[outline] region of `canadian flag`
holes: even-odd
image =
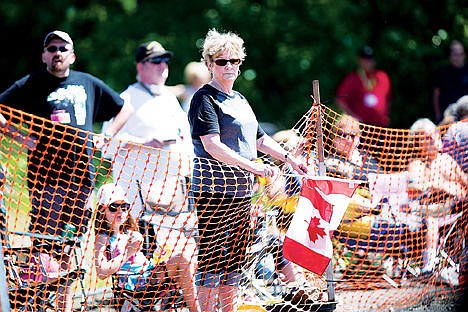
[[[333,248],[331,238],[333,231],[337,229],[341,221],[353,194],[361,181],[349,180],[322,176],[303,178],[301,194],[295,213],[285,237],[283,245],[283,251],[285,258],[316,274],[322,275],[331,259],[333,252]]]

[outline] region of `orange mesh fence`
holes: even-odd
[[[407,308],[432,302],[442,303],[462,297],[466,283],[466,205],[467,175],[450,154],[466,162],[466,145],[442,147],[442,139],[449,126],[432,128],[423,122],[411,129],[379,128],[359,123],[324,106],[314,105],[292,129],[276,133],[273,137],[291,153],[304,159],[311,175],[318,175],[322,167],[328,176],[362,181],[347,207],[341,225],[331,234],[334,248],[330,274],[318,275],[286,260],[282,252],[282,241],[288,229],[300,198],[302,177],[298,176],[285,165],[261,154],[259,160],[276,166],[280,173],[275,179],[254,177],[217,162],[193,157],[173,149],[156,149],[115,139],[98,149],[103,140],[95,135],[2,106],[1,113],[10,121],[1,138],[0,153],[2,172],[2,205],[0,225],[10,307],[19,310],[27,306],[56,310],[65,304],[67,291],[73,294],[73,308],[98,311],[116,311],[134,306],[142,311],[151,307],[161,310],[195,310],[197,292],[195,271],[202,268],[223,275],[226,268],[239,272],[237,310],[262,311],[357,311]],[[120,184],[121,190],[113,188],[97,193],[102,185]],[[234,251],[233,256],[222,263],[224,248]],[[320,122],[323,138],[317,138],[317,122]],[[326,285],[332,285],[336,297],[332,299]],[[318,158],[323,149],[324,159]],[[206,208],[195,211],[194,206]]]

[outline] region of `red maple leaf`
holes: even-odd
[[[318,238],[319,240],[319,236],[324,237],[325,237],[326,234],[324,228],[320,227],[320,219],[316,217],[312,217],[310,221],[308,226],[307,231],[308,232],[310,241],[315,242]]]

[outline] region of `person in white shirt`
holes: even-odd
[[[132,215],[138,217],[142,210],[142,204],[139,193],[138,181],[144,186],[149,186],[157,180],[167,180],[164,186],[175,190],[183,177],[188,176],[191,169],[191,161],[193,157],[193,147],[191,142],[190,129],[186,113],[182,110],[176,97],[165,85],[169,72],[168,64],[173,55],[171,51],[166,51],[158,41],[152,41],[141,44],[136,50],[135,57],[137,76],[137,82],[130,85],[121,95],[125,102],[124,106],[130,109],[133,113],[118,133],[105,133],[106,136],[115,137],[114,145],[118,149],[111,154],[113,162],[112,167],[114,182],[122,186],[132,204]]]
[[[202,62],[197,62],[193,61],[188,63],[185,67],[184,72],[185,84],[180,84],[173,86],[169,86],[170,90],[174,93],[179,100],[182,108],[186,113],[188,112],[193,94],[200,88],[211,81],[211,75],[206,65]]]

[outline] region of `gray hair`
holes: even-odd
[[[468,95],[466,95],[457,100],[456,104],[455,113],[457,120],[462,120],[468,117]]]
[[[419,118],[411,125],[410,130],[412,133],[421,132],[421,130],[432,130],[437,128],[436,126],[430,119],[426,118]]]
[[[416,139],[422,135],[431,135],[434,141],[434,143],[438,150],[442,148],[442,143],[438,127],[429,119],[427,118],[421,118],[419,119],[418,119],[411,125],[410,130],[410,136],[412,140]]]
[[[202,56],[205,63],[209,63],[213,61],[214,58],[222,54],[227,51],[231,53],[244,62],[246,55],[244,44],[244,40],[236,34],[231,32],[221,33],[214,28],[209,30],[205,38],[203,46]]]

